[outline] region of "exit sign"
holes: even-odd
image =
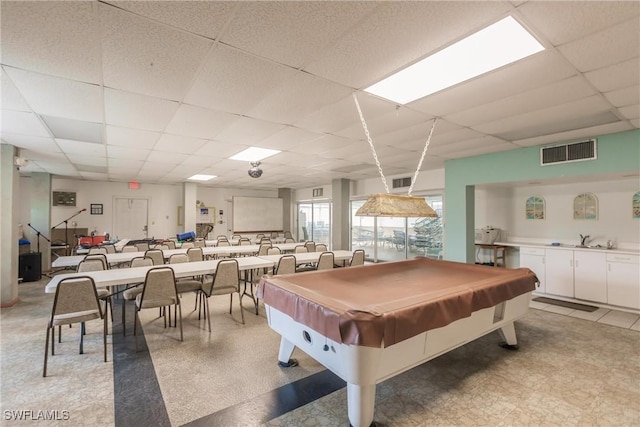
[[[138,182],[129,182],[128,184],[128,188],[131,189],[139,189],[140,185]]]

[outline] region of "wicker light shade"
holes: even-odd
[[[438,217],[437,213],[427,204],[425,199],[421,197],[416,197],[403,195],[387,194],[372,194],[369,198],[358,210],[355,215],[360,216],[404,217]]]

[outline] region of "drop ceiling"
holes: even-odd
[[[288,2],[49,1],[45,2],[1,1],[1,142],[19,147],[21,156],[29,161],[20,173],[47,172],[60,177],[88,180],[176,184],[195,174],[211,174],[219,178],[197,185],[267,189],[283,187],[304,188],[325,185],[338,178],[359,180],[378,176],[351,94],[356,93],[387,176],[414,171],[434,118],[439,119],[422,169],[442,169],[446,160],[615,133],[640,128],[640,3],[636,1],[570,1]],[[526,59],[402,106],[367,94],[361,90],[413,62],[439,50],[510,14],[534,34],[547,49]],[[262,162],[264,174],[258,180],[248,177],[249,163],[227,159],[251,145],[282,151]]]

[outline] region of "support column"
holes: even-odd
[[[350,180],[346,179],[336,179],[332,181],[332,217],[331,221],[332,235],[332,250],[345,250],[349,249],[349,243],[350,231],[349,227],[350,219]]]
[[[197,184],[188,182],[183,184],[183,194],[184,216],[184,232],[192,231],[196,232],[196,211],[197,189]]]
[[[18,300],[18,209],[19,175],[18,170],[14,166],[15,148],[7,144],[0,144],[0,261],[0,307],[8,307],[14,305]]]
[[[30,221],[31,225],[49,239],[51,239],[51,208],[52,181],[50,173],[37,173],[35,172],[31,174],[31,182],[30,201],[31,205],[30,216]],[[49,271],[51,268],[51,259],[50,242],[40,237],[39,247],[42,259],[42,271]],[[37,235],[24,223],[23,228],[26,232],[27,228],[34,236],[31,240],[31,250],[36,251],[38,247]]]
[[[290,231],[295,234],[293,229],[292,222],[292,213],[293,209],[292,204],[292,192],[293,192],[291,188],[278,188],[278,197],[282,199],[283,207],[283,231]]]

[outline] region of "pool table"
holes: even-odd
[[[531,294],[538,280],[533,272],[527,268],[505,269],[418,257],[410,260],[278,276],[263,276],[257,292],[265,305],[269,326],[281,335],[278,359],[282,367],[291,364],[290,356],[296,346],[347,382],[348,412],[350,422],[354,427],[368,426],[373,422],[376,384],[495,330],[499,332],[507,346],[517,346],[514,321],[527,313]]]

